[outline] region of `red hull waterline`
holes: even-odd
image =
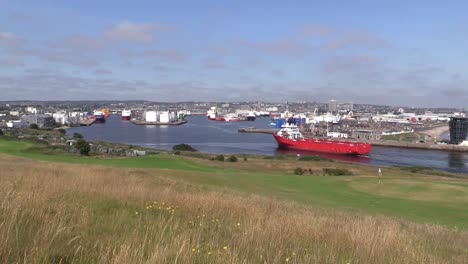
[[[123,120],[127,121],[131,119],[131,117],[129,116],[122,116],[122,120]]]
[[[340,141],[336,140],[318,139],[301,139],[295,140],[289,139],[275,134],[273,135],[278,144],[280,148],[290,149],[307,150],[311,151],[329,153],[351,155],[366,155],[370,153],[372,149],[371,145],[367,143],[359,142]]]

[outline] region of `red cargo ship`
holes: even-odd
[[[280,131],[273,135],[278,144],[280,148],[305,150],[319,152],[332,153],[336,154],[359,155],[366,155],[370,153],[372,149],[371,145],[367,143],[361,142],[356,142],[333,140],[326,139],[304,138],[300,131],[298,127],[294,125],[284,125]]]

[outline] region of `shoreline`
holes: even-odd
[[[449,132],[449,126],[447,125],[442,125],[444,126],[439,126],[424,130],[418,131],[420,132],[428,135],[436,139],[441,139],[444,134],[448,132]]]
[[[155,125],[162,126],[166,125],[173,126],[181,125],[187,123],[187,121],[186,120],[182,120],[174,122],[149,122],[143,121],[131,120],[130,122],[136,125]]]

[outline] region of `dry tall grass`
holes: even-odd
[[[0,155],[0,262],[7,263],[287,263],[468,263],[468,233],[452,230],[439,226],[415,224],[386,217],[335,212],[304,207],[296,204],[276,201],[260,197],[242,195],[228,190],[207,190],[202,186],[193,186],[168,175],[179,173],[191,173],[165,170],[117,169],[105,167],[47,163]]]

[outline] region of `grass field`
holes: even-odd
[[[0,152],[11,155],[0,155],[0,262],[97,262],[120,263],[137,262],[160,263],[356,263],[463,263],[468,261],[468,181],[464,179],[427,175],[394,169],[385,169],[381,184],[375,178],[375,168],[359,165],[325,161],[268,160],[257,158],[231,163],[161,154],[135,158],[103,158],[45,154],[34,143],[0,140]],[[319,176],[314,173],[329,167],[346,168],[356,176]],[[298,166],[312,170],[314,175],[293,175],[292,170]]]

